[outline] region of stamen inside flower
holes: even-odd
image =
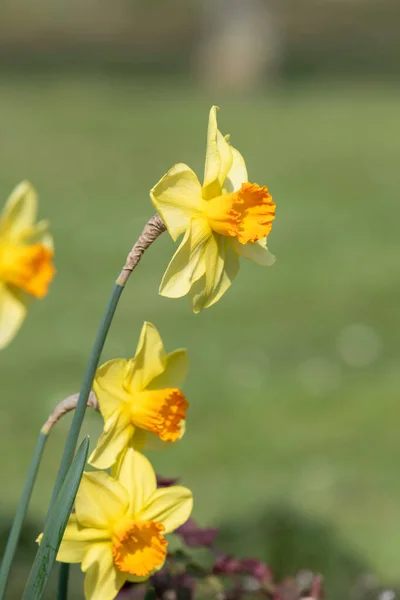
[[[155,568],[162,565],[165,559],[167,553],[166,548],[168,544],[162,533],[165,529],[163,525],[154,521],[135,521],[126,519],[119,523],[114,530],[112,546],[112,551],[114,562],[119,570],[140,577],[149,575],[153,572]]]
[[[135,394],[131,409],[131,415],[132,423],[136,426],[152,432],[159,436],[162,441],[173,442],[180,438],[182,434],[182,425],[186,417],[186,411],[189,405],[183,393],[178,389],[167,388],[160,390],[148,390]]]
[[[265,237],[270,233],[275,213],[276,206],[272,199],[267,187],[261,187],[256,184],[243,183],[241,189],[236,192],[216,197],[206,203],[206,214],[212,229],[222,235],[236,237],[240,243],[245,244],[249,242],[254,242]]]
[[[4,244],[0,249],[0,280],[8,284],[12,285],[37,298],[41,298],[47,294],[49,284],[54,277],[55,271],[52,261],[53,254],[52,250],[41,244],[23,245]]]

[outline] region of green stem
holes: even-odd
[[[18,506],[8,539],[3,558],[0,570],[0,600],[4,598],[11,567],[19,539],[21,530],[30,499],[41,460],[44,449],[48,436],[46,432],[41,431],[36,443],[36,445],[27,476],[24,487]]]
[[[57,600],[67,600],[68,594],[68,587],[69,571],[70,567],[69,563],[61,563],[60,566],[59,572],[58,585]]]
[[[86,369],[76,408],[74,412],[73,418],[65,446],[55,485],[53,491],[48,513],[49,515],[73,459],[89,396],[104,344],[120,297],[125,286],[115,283],[114,287],[97,334],[94,344]],[[69,565],[61,563],[60,567],[58,585],[58,600],[66,600],[68,591]]]
[[[93,348],[87,365],[78,400],[65,446],[51,500],[49,510],[50,512],[73,459],[88,400],[104,343],[110,327],[118,302],[124,288],[119,283],[115,283],[114,287],[107,306],[95,340]]]

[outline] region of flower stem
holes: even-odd
[[[49,511],[51,510],[73,459],[90,392],[98,365],[100,357],[116,308],[120,297],[124,288],[119,283],[115,283],[101,323],[92,350],[85,372],[76,407],[68,434],[50,504]]]
[[[67,600],[68,594],[68,584],[70,564],[66,563],[61,563],[59,571],[58,587],[57,596],[57,600]]]
[[[0,600],[4,599],[10,570],[17,546],[22,526],[34,485],[42,456],[47,439],[47,433],[42,430],[38,438],[22,493],[11,529],[5,550],[0,570]]]

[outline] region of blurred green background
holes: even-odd
[[[0,12],[0,191],[4,201],[16,182],[27,177],[40,192],[40,217],[50,218],[55,239],[57,275],[47,298],[35,304],[16,340],[1,354],[0,453],[2,544],[19,498],[39,428],[58,401],[78,390],[97,327],[114,280],[131,246],[153,212],[148,191],[174,162],[185,161],[202,176],[209,105],[220,105],[219,126],[246,158],[251,181],[269,186],[279,210],[268,245],[278,259],[274,268],[264,270],[244,260],[238,278],[219,304],[194,317],[185,299],[175,301],[157,296],[160,279],[175,247],[166,234],[147,252],[123,296],[102,358],[133,356],[143,320],[157,324],[168,351],[186,345],[192,366],[185,390],[191,405],[185,442],[151,458],[158,473],[180,477],[195,493],[194,515],[201,524],[221,526],[224,549],[264,558],[283,575],[304,568],[319,568],[327,575],[330,598],[344,598],[361,572],[371,571],[387,582],[399,580],[400,486],[398,455],[400,451],[399,238],[400,155],[398,61],[400,54],[400,10],[397,2],[335,0],[275,3],[232,1],[230,12],[224,2],[96,2],[61,4],[43,0],[36,4],[3,2]],[[19,598],[24,574],[46,511],[70,420],[67,416],[51,434],[33,499],[17,568],[13,574],[9,598]],[[101,417],[88,411],[84,427],[94,444],[101,429]]]

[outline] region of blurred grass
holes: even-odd
[[[296,510],[333,524],[342,538],[385,576],[396,576],[400,518],[399,435],[400,401],[399,297],[400,293],[398,215],[400,187],[400,139],[396,132],[400,88],[331,84],[277,89],[266,95],[233,98],[201,93],[180,83],[105,77],[43,76],[33,73],[24,77],[0,78],[1,141],[0,191],[4,200],[18,180],[29,178],[40,191],[40,216],[50,218],[56,241],[57,276],[49,296],[33,308],[19,336],[1,356],[0,432],[2,443],[0,470],[3,480],[1,511],[11,516],[21,490],[38,429],[56,403],[78,389],[103,308],[127,252],[152,212],[148,191],[174,162],[185,161],[202,175],[208,109],[211,103],[220,103],[220,127],[247,158],[250,180],[269,185],[279,208],[269,246],[279,260],[269,271],[244,262],[239,276],[223,301],[198,316],[191,315],[186,300],[174,301],[157,296],[159,280],[175,246],[166,235],[149,250],[124,293],[103,357],[132,356],[143,319],[156,323],[169,350],[187,345],[192,365],[186,391],[191,404],[185,443],[152,458],[157,469],[166,475],[181,475],[195,493],[195,515],[202,523],[241,522],[270,503],[290,502]],[[46,511],[68,427],[67,417],[50,439],[31,509],[32,518],[40,519]],[[100,430],[100,417],[88,413],[86,428],[94,443]],[[347,328],[356,322],[368,325],[367,337]]]

